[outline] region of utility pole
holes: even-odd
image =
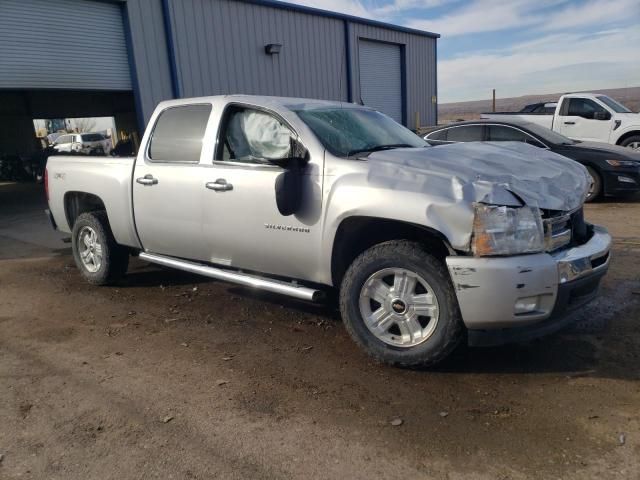
[[[492,112],[496,112],[496,91],[497,90],[493,89],[492,104]]]

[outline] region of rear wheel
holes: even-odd
[[[97,285],[105,285],[114,283],[124,275],[128,267],[129,257],[128,249],[117,244],[114,238],[109,225],[106,212],[102,211],[81,214],[74,224],[72,236],[72,247],[75,263],[85,279],[90,283]]]
[[[591,202],[595,200],[601,196],[602,192],[602,181],[601,177],[597,171],[591,167],[586,167],[592,180],[592,183],[585,201],[587,202]]]
[[[454,291],[447,271],[443,263],[425,251],[423,246],[418,243],[406,241],[391,241],[374,246],[359,256],[349,268],[343,280],[340,292],[340,308],[347,331],[357,343],[376,359],[394,365],[407,367],[430,366],[442,360],[456,347],[462,337],[463,325]]]

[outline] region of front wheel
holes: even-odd
[[[463,326],[454,290],[448,273],[443,263],[425,251],[421,244],[407,241],[391,241],[374,246],[360,255],[348,269],[342,282],[340,293],[340,310],[347,330],[353,339],[373,357],[385,363],[405,367],[431,366],[445,358],[458,344],[462,338]]]
[[[102,211],[81,214],[74,222],[72,237],[72,249],[75,262],[85,279],[90,283],[97,285],[106,285],[114,283],[124,275],[128,267],[129,254],[127,249],[116,243],[109,225],[106,212]]]
[[[602,193],[602,181],[601,177],[597,171],[591,167],[587,167],[587,170],[591,178],[592,182],[585,201],[586,203],[592,202],[600,197]]]
[[[621,146],[629,148],[633,150],[640,151],[640,135],[634,135],[627,138],[620,144]]]

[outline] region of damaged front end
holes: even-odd
[[[473,255],[450,256],[446,259],[464,322],[468,329],[468,344],[479,346],[498,345],[509,342],[529,340],[559,330],[572,320],[570,312],[584,305],[596,297],[600,281],[609,268],[611,239],[606,229],[588,224],[584,220],[582,208],[569,212],[547,211],[524,207],[478,206],[471,243]]]

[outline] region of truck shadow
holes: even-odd
[[[557,374],[569,377],[596,377],[640,380],[640,332],[634,320],[638,310],[637,302],[624,301],[621,296],[628,298],[627,292],[636,282],[624,282],[618,294],[604,295],[602,299],[584,309],[579,315],[576,324],[561,332],[529,342],[498,347],[471,348],[462,343],[445,361],[434,367],[426,369],[413,369],[417,373],[511,374]],[[293,315],[312,316],[336,328],[332,329],[334,336],[346,336],[339,313],[337,293],[330,290],[324,302],[315,304],[263,291],[258,291],[187,273],[159,267],[146,265],[135,268],[122,283],[129,288],[170,287],[190,285],[217,285],[217,296],[239,299],[249,302],[257,302],[268,309],[282,308]],[[365,356],[352,353],[358,350],[354,344],[353,350],[347,353],[364,371],[370,368]],[[615,328],[611,327],[611,320],[615,320]]]

